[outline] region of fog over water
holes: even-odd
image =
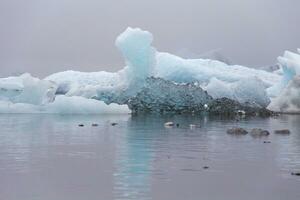
[[[193,57],[215,49],[221,49],[221,53],[231,59],[233,63],[254,66],[275,64],[277,56],[281,55],[284,50],[294,50],[300,46],[299,41],[300,29],[299,25],[300,13],[300,0],[287,0],[283,1],[277,0],[226,0],[222,1],[214,0],[188,0],[182,1],[166,0],[162,1],[128,0],[119,1],[115,0],[106,1],[102,0],[87,0],[83,1],[75,0],[0,0],[0,77],[27,72],[42,77],[55,72],[70,69],[85,71],[97,71],[102,70],[115,71],[123,67],[124,62],[114,43],[115,38],[128,26],[137,27],[148,30],[154,34],[154,45],[160,51],[165,51],[180,55]]]

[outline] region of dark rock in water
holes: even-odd
[[[234,135],[245,135],[249,133],[244,129],[242,128],[232,128],[227,130],[227,134]]]
[[[251,136],[256,137],[262,137],[270,135],[269,131],[258,128],[255,128],[250,131]]]
[[[180,126],[178,122],[176,125],[176,127],[179,127]]]
[[[119,123],[114,123],[116,122],[110,124],[113,126],[115,126]]]
[[[234,116],[235,115],[256,116],[266,116],[264,117],[272,116],[274,113],[271,111],[256,104],[246,103],[242,104],[234,100],[233,100],[226,98],[222,98],[218,99],[215,99],[210,102],[209,107],[209,111],[208,109],[209,114],[218,115]]]
[[[300,176],[300,172],[292,172],[291,175],[298,176]]]
[[[262,143],[271,143],[271,141],[265,141]]]
[[[204,166],[203,169],[209,169],[209,167],[208,166]]]
[[[289,135],[290,134],[290,130],[286,129],[281,129],[283,130],[275,130],[274,133],[276,134],[285,135]]]
[[[81,127],[84,127],[84,124],[80,124],[77,126]]]
[[[136,95],[136,96],[130,98],[127,103],[130,109],[135,113],[151,112],[156,113],[197,113],[206,111],[205,105],[212,101],[212,97],[205,91],[200,87],[194,84],[179,84],[159,78],[150,77],[146,79],[146,83]]]
[[[94,123],[91,125],[94,127],[98,126],[98,124]]]

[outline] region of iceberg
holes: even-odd
[[[208,59],[186,59],[164,52],[160,52],[152,46],[153,36],[150,32],[135,28],[128,28],[116,38],[115,45],[124,57],[126,66],[116,72],[107,72],[103,71],[86,73],[88,72],[69,71],[59,72],[51,75],[42,80],[32,77],[28,74],[17,77],[0,78],[0,112],[16,111],[22,107],[25,113],[29,111],[47,113],[81,113],[106,112],[129,112],[128,105],[133,111],[148,110],[156,112],[163,110],[174,111],[191,110],[203,111],[203,106],[210,103],[212,99],[230,99],[237,103],[266,108],[275,99],[286,93],[285,89],[291,88],[291,82],[300,72],[300,55],[287,51],[283,56],[278,58],[280,69],[266,71],[261,69],[256,69],[238,65],[230,65],[220,61]],[[96,109],[90,109],[93,105]],[[76,108],[75,104],[81,105]]]
[[[127,65],[121,70],[115,73],[101,72],[87,73],[70,71],[57,73],[45,78],[58,84],[58,93],[70,96],[81,96],[105,101],[107,103],[113,102],[120,103],[124,103],[131,96],[135,96],[145,81],[147,77],[152,77],[160,78],[178,83],[191,83],[196,82],[204,88],[209,87],[211,80],[217,79],[227,84],[237,85],[248,80],[250,75],[254,79],[256,78],[262,86],[261,89],[265,89],[270,87],[281,80],[281,76],[277,74],[247,67],[235,65],[228,65],[220,61],[205,59],[184,59],[171,54],[157,51],[152,45],[153,37],[151,33],[139,29],[127,28],[116,40],[116,45],[122,54]],[[241,97],[243,86],[235,89],[227,93],[219,90],[218,97],[230,97],[233,95],[237,97]],[[265,95],[263,104],[261,99],[257,99],[257,103],[265,106],[269,100],[267,95]],[[250,100],[256,102],[256,96],[250,96]],[[248,99],[242,98],[234,98],[240,100],[246,101]],[[250,89],[245,87],[244,92]],[[260,92],[260,97],[264,92]],[[247,87],[247,84],[242,85]],[[236,94],[230,94],[237,92]]]

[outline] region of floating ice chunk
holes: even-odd
[[[46,80],[42,80],[33,77],[29,74],[24,74],[18,77],[12,77],[0,79],[0,100],[10,101],[14,103],[25,103],[37,105],[44,104],[50,102],[54,100],[57,87],[54,83]]]
[[[25,74],[18,77],[12,77],[0,79],[0,113],[59,113],[64,114],[69,113],[88,114],[111,113],[129,113],[130,111],[127,105],[122,105],[112,104],[108,105],[101,101],[86,98],[78,96],[70,97],[62,95],[56,96],[57,90],[57,85],[49,79],[45,80],[41,80],[37,78],[34,78],[28,74]],[[90,83],[97,80],[95,77],[103,76],[105,75],[94,74],[90,73],[80,77],[84,73],[66,72],[65,73],[57,74],[52,77],[55,80],[60,84],[61,93],[70,93],[69,88],[62,88],[63,84],[59,81],[66,81],[67,87],[76,88],[77,94],[80,90],[73,86],[81,82],[82,86],[85,83]],[[88,96],[92,97],[92,92],[93,92],[92,85],[87,84],[84,93],[77,95]],[[99,84],[98,87],[106,88],[110,86],[103,84]],[[90,76],[94,77],[94,80],[89,79]],[[65,78],[58,78],[61,76]],[[109,80],[113,77],[117,77],[111,76]],[[91,92],[89,95],[88,91]]]
[[[293,113],[300,113],[300,75],[298,75],[294,77],[292,81],[290,81],[287,87],[281,92],[279,96],[272,100],[271,104],[267,107],[271,110],[280,112]]]
[[[61,114],[104,114],[108,113],[115,114],[130,113],[131,111],[129,110],[127,105],[122,105],[112,104],[108,105],[101,101],[91,99],[87,99],[82,97],[68,97],[60,95],[61,96],[57,96],[54,102],[43,105],[36,105],[25,103],[13,103],[9,101],[0,101],[0,113],[38,113]]]
[[[75,103],[91,105],[97,100],[107,103],[128,104],[133,107],[133,101],[129,102],[127,100],[135,100],[135,105],[139,106],[145,103],[158,112],[160,108],[168,110],[198,109],[197,104],[199,104],[199,110],[204,109],[203,105],[207,102],[201,100],[212,97],[217,98],[225,97],[243,103],[247,102],[264,107],[268,105],[270,101],[268,96],[276,97],[296,75],[300,73],[299,54],[288,52],[278,59],[282,69],[273,72],[269,72],[237,65],[229,65],[219,61],[207,59],[184,59],[171,54],[157,52],[152,45],[153,37],[151,33],[138,29],[129,28],[116,39],[116,45],[123,55],[127,66],[115,73],[103,72],[96,72],[88,73],[69,71],[53,74],[42,81],[28,75],[0,79],[0,101],[6,102],[10,107],[23,106],[36,105],[37,112],[58,112],[58,108],[64,110],[61,112],[92,112],[89,108],[81,110],[62,105]],[[197,89],[189,90],[189,83],[198,83],[190,88],[197,87]],[[200,86],[207,90],[210,95],[205,93]],[[90,101],[85,99],[95,99]],[[178,94],[171,93],[176,91]]]
[[[102,72],[86,73],[70,71],[53,74],[45,79],[53,81],[58,85],[57,94],[64,94],[67,96],[80,96],[100,100],[109,103],[113,102],[124,103],[127,99],[136,95],[144,84],[146,78],[152,76],[179,83],[188,83],[197,82],[202,86],[208,85],[211,94],[215,97],[225,97],[232,98],[236,100],[241,98],[233,96],[233,83],[246,80],[250,76],[254,76],[261,80],[264,86],[263,88],[270,87],[281,80],[281,75],[278,74],[236,65],[228,65],[220,61],[205,59],[184,59],[171,54],[157,52],[151,45],[153,38],[152,33],[138,29],[129,28],[116,39],[116,46],[122,53],[126,61],[127,66],[121,70],[115,73]],[[215,87],[214,84],[219,84],[220,87]],[[243,84],[243,87],[247,87],[247,84]],[[211,88],[217,88],[214,92]]]

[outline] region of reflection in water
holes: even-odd
[[[0,200],[80,200],[84,199],[93,200],[106,199],[127,200],[170,199],[174,200],[191,199],[208,199],[212,200],[225,199],[237,200],[241,199],[246,200],[258,199],[279,200],[283,199],[296,200],[300,199],[299,189],[300,185],[300,179],[290,175],[291,171],[300,171],[300,116],[283,116],[265,119],[257,118],[237,120],[191,116],[134,116],[126,115],[114,116],[80,115],[76,116],[66,115],[0,115]],[[266,138],[253,138],[248,135],[240,137],[236,137],[226,134],[226,129],[236,126],[240,126],[248,130],[252,128],[263,128],[272,132],[276,129],[288,128],[293,133],[289,136],[284,136],[272,134],[266,140],[271,141],[268,145],[263,143]],[[178,123],[180,127],[165,128],[164,123],[168,121]],[[111,126],[111,122],[117,122],[118,126]],[[98,127],[92,127],[91,123],[98,123]],[[197,128],[190,128],[190,124],[195,124]],[[80,122],[85,127],[77,127]],[[202,168],[209,165],[209,169]]]
[[[151,167],[153,159],[153,153],[150,149],[151,141],[145,138],[145,130],[141,129],[134,129],[136,128],[131,126],[127,130],[125,134],[116,142],[116,149],[115,168],[114,179],[115,185],[114,187],[115,199],[119,200],[120,199],[133,200],[140,199],[138,200],[150,199],[149,193],[151,189]]]
[[[281,169],[287,171],[291,172],[292,171],[299,171],[300,169],[300,132],[299,128],[300,124],[300,116],[298,115],[294,116],[290,116],[286,115],[287,116],[282,116],[280,122],[276,121],[273,121],[272,126],[273,130],[280,129],[284,129],[288,126],[291,132],[291,135],[287,136],[282,135],[278,135],[276,136],[276,140],[278,148],[276,149],[277,151],[277,161]]]

